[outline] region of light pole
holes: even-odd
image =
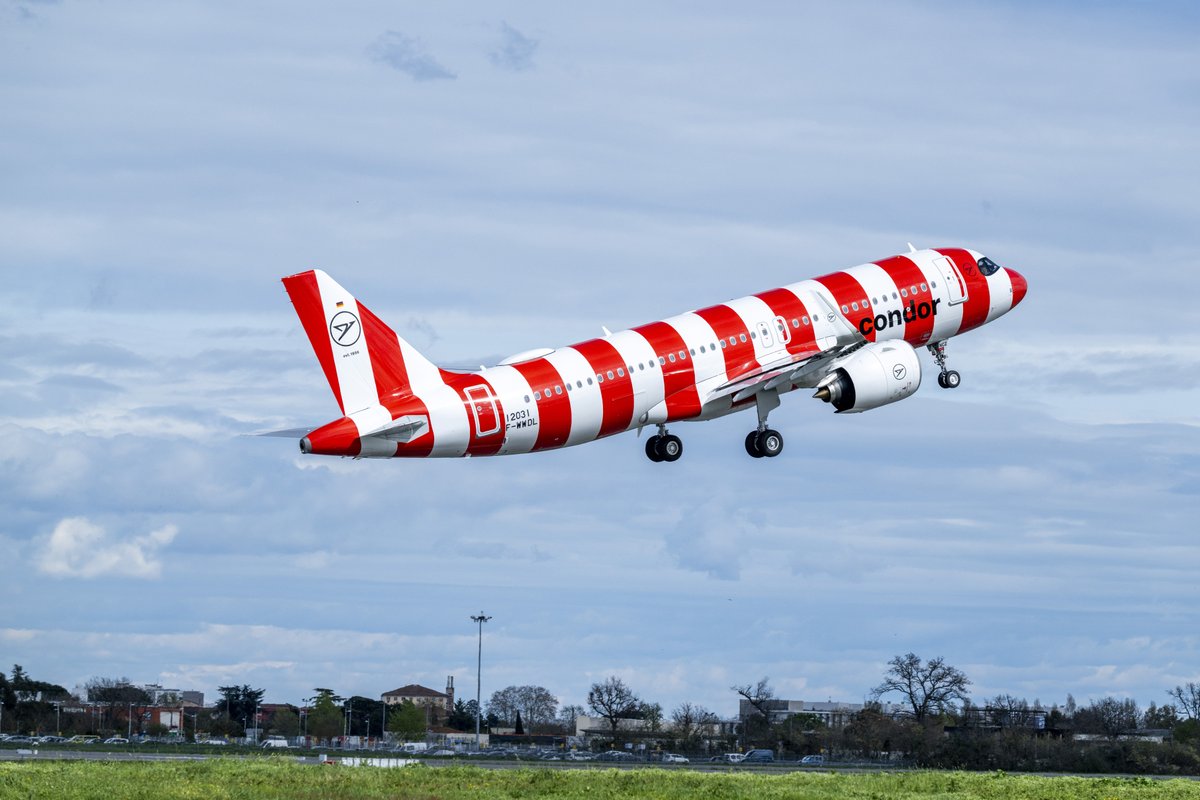
[[[53,701],[56,709],[56,735],[61,736],[61,705],[62,701]]]
[[[128,727],[127,739],[132,740],[132,717],[133,703],[128,704],[129,707],[127,719]]]
[[[478,624],[477,680],[476,717],[476,734],[475,741],[476,751],[480,750],[480,727],[481,695],[481,661],[482,639],[482,624],[491,620],[493,617],[487,616],[481,611],[479,615],[473,615],[469,618]]]
[[[302,706],[300,710],[302,725],[303,735],[305,738],[305,743],[307,746],[307,709],[309,704],[314,698],[311,697],[302,699]]]

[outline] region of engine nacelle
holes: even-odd
[[[835,369],[820,382],[814,397],[833,405],[838,413],[854,413],[872,409],[898,401],[912,394],[919,388],[921,380],[920,362],[915,349],[904,340],[869,343],[840,362],[835,362]]]

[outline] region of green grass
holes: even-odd
[[[1200,798],[1200,781],[1017,776],[1000,773],[922,772],[850,774],[800,772],[780,775],[739,772],[710,773],[659,769],[609,770],[508,769],[491,770],[475,767],[430,768],[421,766],[392,769],[300,765],[284,759],[216,760],[188,762],[110,762],[42,761],[0,763],[0,800],[24,800],[28,798],[166,800],[174,798],[257,800],[264,798],[384,798],[402,800],[488,800],[492,798],[563,798],[597,800],[608,798],[698,798],[724,800],[787,798],[886,800],[966,798],[1036,800],[1112,800],[1128,798]]]

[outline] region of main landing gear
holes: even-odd
[[[946,344],[944,340],[939,342],[927,344],[927,349],[932,355],[940,370],[937,380],[939,387],[946,389],[957,388],[961,382],[961,378],[958,372],[953,370],[946,370]]]
[[[755,458],[767,457],[772,458],[782,453],[784,443],[782,435],[778,432],[767,427],[767,419],[770,412],[780,404],[778,392],[773,390],[767,390],[755,394],[758,417],[758,426],[756,430],[749,433],[745,440],[745,448],[748,454]]]
[[[681,456],[684,449],[680,438],[667,432],[665,425],[658,425],[659,433],[649,438],[646,443],[645,450],[647,457],[654,462],[676,462]]]

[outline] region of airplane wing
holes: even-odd
[[[846,320],[822,295],[818,294],[817,299],[825,308],[825,317],[835,328],[835,336],[821,338],[810,347],[750,370],[715,388],[706,395],[705,403],[727,395],[733,395],[732,402],[737,403],[753,396],[760,391],[771,390],[787,384],[815,386],[824,376],[829,362],[855,351],[867,343],[865,337]]]

